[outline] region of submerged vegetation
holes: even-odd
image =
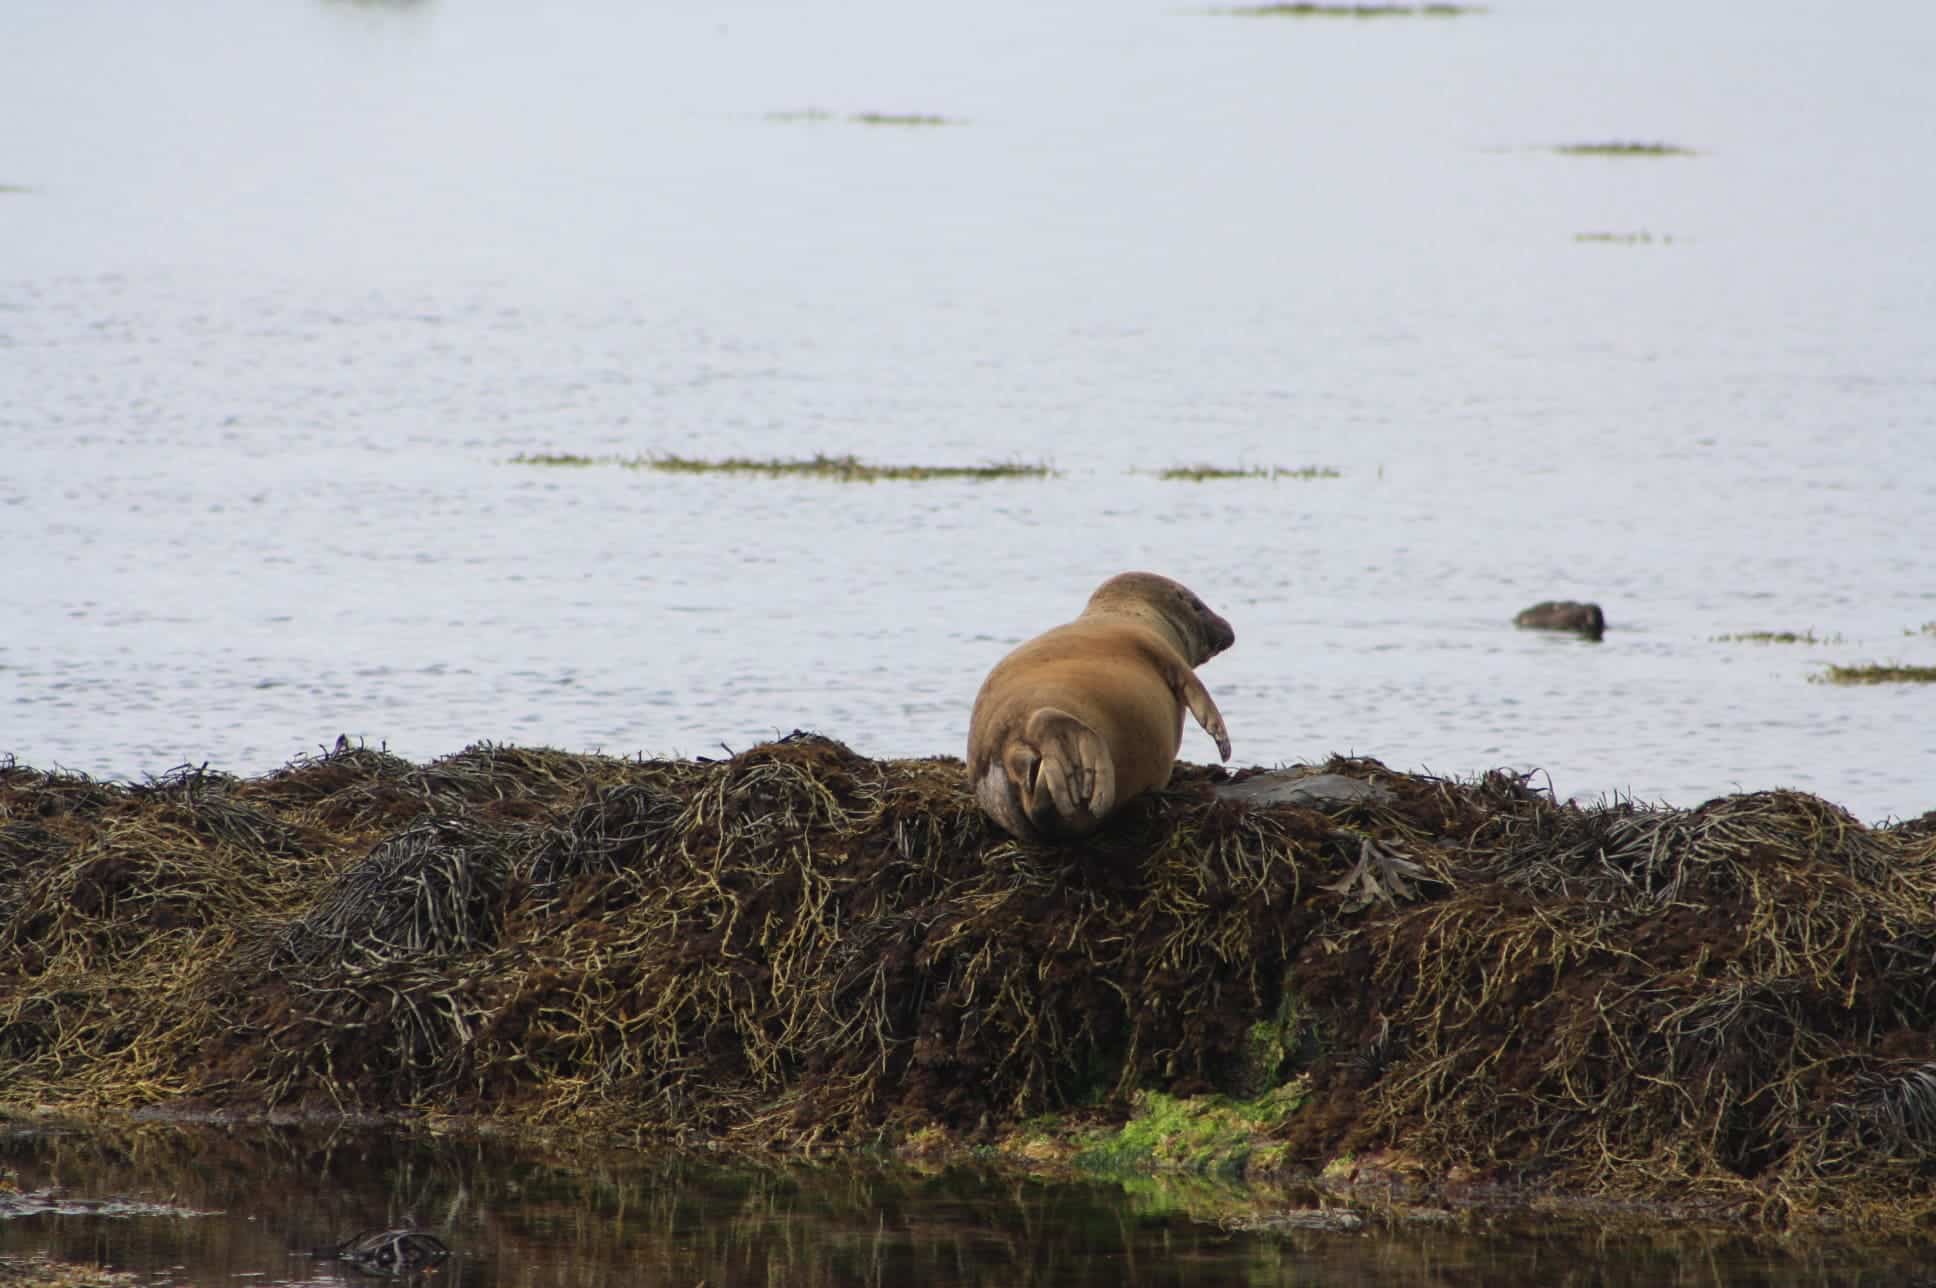
[[[1213,480],[1240,479],[1312,479],[1341,477],[1340,471],[1328,467],[1308,466],[1295,468],[1281,467],[1220,467],[1204,464],[1189,466],[1178,466],[1166,468],[1157,473],[1160,479],[1199,482]]]
[[[1339,758],[1324,767],[1384,789],[1325,809],[1220,798],[1222,770],[1190,768],[1083,845],[1048,850],[1010,842],[975,809],[956,759],[870,761],[820,736],[798,734],[719,760],[630,760],[484,745],[423,765],[349,745],[252,780],[185,768],[136,786],[0,765],[0,1105],[73,1112],[378,1113],[753,1149],[905,1143],[930,1148],[987,1146],[1050,1113],[1075,1124],[1077,1151],[1125,1167],[1203,1160],[1202,1170],[1310,1176],[1348,1156],[1347,1176],[1380,1187],[1527,1184],[1761,1224],[1906,1229],[1935,1219],[1936,817],[1872,829],[1813,796],[1783,790],[1722,797],[1690,810],[1561,804],[1512,772],[1459,783]]]
[[[1641,157],[1696,156],[1693,149],[1663,142],[1603,141],[1554,145],[1552,149],[1557,154],[1569,156]]]
[[[1822,674],[1810,678],[1822,682],[1843,685],[1857,685],[1903,683],[1936,683],[1936,666],[1863,664],[1846,666],[1830,664]]]
[[[711,460],[670,455],[631,457],[594,457],[572,454],[540,454],[521,454],[511,459],[513,464],[572,467],[610,465],[672,473],[709,473],[805,476],[847,482],[910,481],[953,479],[1042,478],[1054,474],[1048,465],[1013,462],[991,463],[977,466],[879,465],[863,462],[851,455],[832,456],[817,454],[810,458],[730,458]]]

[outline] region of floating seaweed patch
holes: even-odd
[[[1643,230],[1635,232],[1614,232],[1608,231],[1582,232],[1575,235],[1576,242],[1624,245],[1672,244],[1674,239],[1671,235],[1656,235]]]
[[[1483,6],[1446,3],[1410,4],[1385,3],[1348,4],[1330,3],[1278,3],[1217,8],[1206,11],[1212,15],[1259,18],[1330,18],[1363,19],[1421,17],[1448,18],[1487,12]]]
[[[1822,673],[1810,677],[1811,681],[1844,685],[1863,685],[1908,683],[1921,684],[1936,683],[1936,666],[1863,664],[1847,666],[1831,664]]]
[[[1341,477],[1340,471],[1327,467],[1314,466],[1296,467],[1221,467],[1205,464],[1169,467],[1158,472],[1157,478],[1196,482],[1232,479],[1313,479]]]
[[[1626,158],[1692,156],[1697,154],[1693,149],[1663,142],[1617,141],[1603,141],[1553,145],[1551,150],[1557,154],[1568,156],[1590,156]]]
[[[512,458],[510,463],[545,466],[572,467],[584,467],[610,462],[615,458],[603,458],[567,453],[522,453]]]
[[[926,481],[945,479],[987,480],[1017,478],[1045,478],[1056,472],[1045,463],[997,462],[973,466],[924,465],[886,465],[864,462],[855,456],[818,454],[809,458],[746,458],[702,459],[671,454],[633,457],[538,454],[513,457],[512,464],[569,466],[608,465],[680,474],[729,474],[773,476],[801,476],[845,482]]]
[[[1777,644],[1801,644],[1812,645],[1830,643],[1841,643],[1841,635],[1817,636],[1811,629],[1799,632],[1760,630],[1723,634],[1712,637],[1714,642],[1732,643],[1737,642]]]
[[[929,127],[960,123],[937,114],[863,112],[848,117],[850,121],[857,124],[876,126]]]
[[[799,475],[847,482],[922,481],[941,479],[976,479],[1037,478],[1050,476],[1053,472],[1047,465],[1015,462],[1001,462],[972,466],[917,465],[882,465],[866,463],[851,455],[831,456],[819,454],[806,459],[765,459],[733,458],[710,460],[670,455],[652,457],[624,463],[630,466],[677,473],[730,473],[772,475]]]
[[[848,123],[868,126],[931,127],[962,124],[958,119],[930,113],[896,113],[869,111],[848,114],[844,118],[818,107],[798,110],[769,112],[764,115],[766,120],[779,123],[824,123],[843,119]]]

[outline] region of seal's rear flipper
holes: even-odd
[[[1008,759],[990,764],[974,786],[974,793],[982,810],[1012,836],[1025,841],[1038,841],[1042,839],[1024,809],[1022,793]],[[1033,770],[1025,767],[1023,782],[1032,781]],[[1011,744],[1011,751],[1028,751],[1020,743]]]
[[[1082,836],[1094,830],[1116,802],[1116,775],[1113,759],[1105,742],[1092,728],[1067,712],[1053,707],[1042,707],[1031,714],[1022,736],[1026,747],[1014,747],[1033,761],[1031,778],[1021,789],[1026,810],[1037,831],[1050,838]]]

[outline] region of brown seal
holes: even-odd
[[[1096,589],[1080,617],[1021,644],[1001,660],[985,679],[973,707],[967,753],[969,782],[983,811],[1015,837],[1029,842],[1072,839],[1093,832],[1117,805],[1169,781],[1182,735],[1183,712],[1187,709],[1216,742],[1223,760],[1231,751],[1224,720],[1193,668],[1232,645],[1232,627],[1185,586],[1152,573],[1133,572],[1114,576]]]
[[[1603,637],[1605,626],[1604,616],[1598,604],[1569,601],[1544,601],[1518,613],[1513,622],[1520,628],[1544,629],[1575,632],[1590,640],[1598,640]]]

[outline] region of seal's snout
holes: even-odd
[[[1200,606],[1198,614],[1198,633],[1202,639],[1203,651],[1197,662],[1207,661],[1232,646],[1235,640],[1234,631],[1227,620],[1206,606]]]
[[[1211,614],[1209,641],[1212,654],[1221,652],[1232,646],[1235,640],[1234,631],[1226,619]]]

